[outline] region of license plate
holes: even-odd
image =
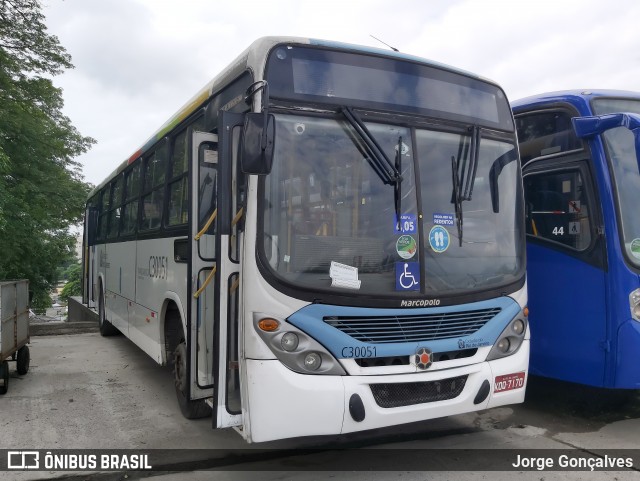
[[[517,389],[523,387],[525,383],[525,372],[516,373],[505,375],[495,377],[494,392],[495,393]]]

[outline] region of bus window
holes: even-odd
[[[590,218],[591,204],[582,174],[577,168],[572,170],[549,172],[525,176],[525,191],[527,210],[527,234],[561,243],[568,247],[579,250],[585,250],[591,243],[591,227],[592,223]]]
[[[111,209],[109,215],[109,225],[108,238],[112,239],[118,236],[121,214],[122,193],[123,181],[123,176],[119,175],[117,179],[112,183],[111,198],[111,204],[110,202]]]
[[[149,156],[145,158],[144,177],[144,195],[142,199],[142,214],[140,228],[142,230],[148,230],[160,227],[161,223],[166,165],[164,149],[158,149]]]
[[[126,173],[125,180],[125,204],[123,210],[123,223],[121,233],[121,235],[129,235],[134,233],[137,224],[138,204],[138,199],[140,188],[140,178],[141,164],[139,161],[130,171]]]
[[[579,149],[583,146],[576,136],[571,123],[571,115],[567,112],[559,111],[530,114],[516,119],[517,134],[519,141],[522,166],[534,158]]]
[[[189,196],[188,195],[188,157],[186,135],[186,129],[176,136],[172,147],[169,185],[168,212],[167,225],[172,226],[186,224],[188,221]]]

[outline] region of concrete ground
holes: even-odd
[[[174,395],[171,373],[158,365],[122,335],[103,339],[97,332],[71,335],[37,336],[31,339],[31,366],[28,374],[19,377],[12,363],[9,392],[0,398],[0,449],[188,449],[229,449],[248,454],[227,466],[225,471],[198,471],[211,465],[200,451],[191,462],[178,450],[175,459],[168,455],[166,464],[179,472],[163,473],[94,473],[83,475],[51,471],[0,473],[0,479],[24,480],[56,478],[97,480],[136,479],[152,476],[159,481],[214,479],[226,480],[247,479],[401,479],[407,481],[430,479],[513,479],[515,472],[490,472],[492,453],[487,454],[484,467],[478,449],[491,449],[509,458],[532,449],[570,449],[587,456],[597,455],[605,449],[631,449],[623,452],[634,458],[635,468],[608,472],[547,472],[524,470],[516,475],[525,480],[573,479],[614,480],[640,479],[640,400],[637,393],[608,406],[603,395],[565,384],[531,379],[525,404],[341,437],[317,437],[249,445],[233,430],[212,430],[210,419],[186,420],[180,414]],[[476,457],[477,472],[461,472],[412,470],[414,457],[429,456],[432,449],[470,449],[464,455]],[[365,456],[353,458],[339,447],[367,447]],[[321,451],[298,454],[289,450],[296,447],[317,448]],[[252,459],[250,454],[263,450],[269,453],[266,459]],[[443,465],[446,470],[455,466],[456,458]],[[379,449],[380,456],[371,456],[371,449]]]

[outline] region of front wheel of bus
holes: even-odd
[[[104,300],[104,294],[100,291],[99,300],[99,329],[102,336],[112,336],[118,333],[117,329],[106,319]]]
[[[211,407],[203,400],[190,400],[188,397],[188,388],[189,380],[187,374],[187,351],[185,342],[181,341],[177,346],[174,352],[174,377],[176,394],[178,402],[182,415],[188,419],[196,419],[205,417],[211,415]]]

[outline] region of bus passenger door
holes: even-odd
[[[604,239],[599,230],[602,219],[588,163],[578,155],[567,159],[531,162],[524,167],[524,186],[527,211],[527,267],[531,329],[532,333],[530,373],[567,381],[597,386],[601,386],[605,378],[607,330],[606,287],[606,256]]]
[[[94,291],[95,287],[95,241],[97,230],[98,210],[91,206],[88,206],[85,212],[85,216],[83,237],[82,260],[83,271],[82,302],[89,307],[96,307]]]
[[[218,207],[219,168],[218,159],[218,138],[214,134],[192,131],[191,136],[192,167],[191,190],[192,194],[191,239],[191,261],[190,320],[187,344],[190,355],[190,367],[191,399],[200,399],[212,397],[214,390],[213,361],[213,342],[214,316],[218,284],[216,256],[216,238]]]
[[[218,212],[216,236],[217,281],[218,288],[215,306],[214,349],[214,386],[213,427],[239,426],[243,423],[241,402],[239,342],[240,330],[240,262],[241,228],[244,211],[244,181],[237,162],[237,147],[244,119],[244,115],[221,111],[219,119],[219,155]]]
[[[228,159],[222,153],[224,143],[222,138],[210,133],[192,132],[193,165],[192,190],[193,194],[192,247],[191,364],[192,399],[204,398],[213,396],[213,427],[226,427],[240,425],[239,388],[229,390],[229,385],[236,385],[237,378],[233,373],[238,371],[236,329],[229,329],[230,319],[235,319],[239,275],[237,262],[231,261],[232,250],[230,244],[231,209],[236,205],[230,192],[232,177]]]

